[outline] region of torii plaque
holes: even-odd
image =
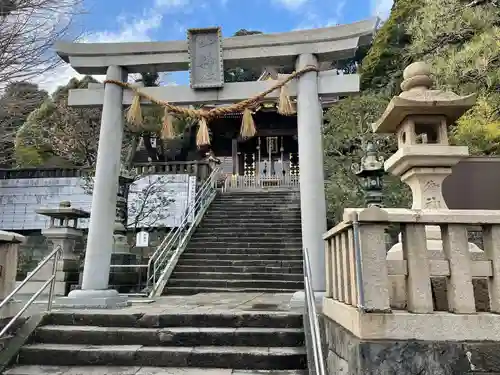
[[[223,57],[221,27],[214,27],[210,28],[206,28],[188,29],[187,33],[188,43],[189,62],[190,86],[193,89],[210,89],[223,87],[224,83],[224,74]]]

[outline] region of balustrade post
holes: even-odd
[[[326,290],[325,297],[329,298],[333,298],[333,286],[334,288],[333,275],[334,271],[333,267],[332,253],[331,238],[327,238],[329,239],[324,240],[325,247],[325,251],[326,283]]]
[[[348,234],[347,230],[340,234],[340,244],[342,251],[342,266],[343,276],[342,274],[343,282],[343,292],[344,302],[347,304],[352,305],[353,302],[351,298],[351,290],[352,286],[351,284],[350,253],[349,248],[350,250]]]
[[[345,282],[343,273],[342,252],[343,250],[341,242],[341,233],[337,233],[335,237],[336,259],[336,271],[338,283],[337,282],[338,299],[341,303],[345,301],[344,290],[344,282]]]
[[[390,311],[389,283],[388,270],[386,256],[385,231],[388,220],[388,213],[377,207],[372,207],[359,212],[358,216],[359,226],[359,242],[361,257],[361,271],[362,285],[359,287],[363,288],[364,301],[361,301],[365,310],[372,312],[383,312]]]
[[[474,294],[472,280],[471,264],[469,250],[467,231],[466,226],[453,224],[442,225],[442,230],[443,250],[449,262],[450,272],[447,290],[449,311],[456,313],[467,314],[471,314],[476,312]]]
[[[406,278],[407,310],[414,313],[433,313],[433,307],[432,292],[430,278],[430,270],[425,226],[419,224],[415,225],[405,224],[402,233],[402,237],[403,259],[407,261],[408,274]]]
[[[492,276],[488,280],[488,285],[490,300],[490,311],[493,313],[500,313],[500,225],[487,225],[483,227],[483,239],[484,251],[488,260],[490,260],[492,264]]]
[[[26,241],[25,237],[17,233],[2,231],[0,229],[0,300],[2,300],[14,290],[16,286],[16,280],[18,261],[18,253],[20,245]],[[2,316],[3,312],[0,316]]]
[[[356,279],[356,257],[354,243],[354,235],[353,228],[349,228],[347,235],[347,244],[349,255],[349,264],[348,269],[349,267],[350,288],[351,295],[350,297],[352,306],[357,306],[358,300],[358,295]]]

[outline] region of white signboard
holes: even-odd
[[[146,231],[142,231],[136,234],[136,247],[148,247],[149,245],[149,233]]]
[[[195,214],[194,207],[195,207],[196,191],[197,180],[196,176],[190,176],[189,179],[188,193],[187,206],[187,210],[189,213],[188,218],[188,222],[190,223],[194,221]]]

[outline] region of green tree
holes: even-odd
[[[82,80],[71,79],[67,85],[59,87],[50,98],[46,99],[42,105],[31,113],[16,134],[15,155],[19,166],[38,166],[42,165],[65,166],[94,167],[96,161],[102,108],[77,108],[68,106],[68,98],[69,90],[87,88],[89,84],[96,82],[93,78],[86,76]],[[124,149],[128,148],[129,136],[126,132],[124,143]]]
[[[345,98],[329,109],[325,117],[326,121],[324,128],[325,187],[326,189],[328,217],[330,221],[335,222],[340,221],[344,207],[364,207],[364,192],[361,186],[361,181],[352,171],[352,165],[359,162],[362,156],[366,142],[371,141],[378,145],[381,155],[386,158],[393,154],[397,148],[394,137],[372,133],[370,124],[376,121],[386,108],[389,99],[384,96],[373,94],[365,94],[360,96]],[[407,205],[409,197],[408,189],[397,179],[388,175],[384,180],[384,204],[390,207]]]
[[[499,132],[500,116],[500,10],[496,1],[424,0],[424,5],[416,11],[408,25],[408,32],[411,36],[412,43],[407,47],[407,54],[410,59],[427,61],[433,68],[437,86],[444,89],[452,90],[460,94],[479,93],[478,104],[458,121],[452,132],[452,141],[458,144],[467,144],[473,154],[499,154],[500,130]]]
[[[238,67],[227,69],[224,72],[224,82],[240,82],[255,81],[259,78],[262,73],[261,69],[254,69]],[[235,37],[244,36],[250,35],[261,34],[263,33],[260,31],[255,31],[243,29],[239,29],[233,36]]]
[[[376,92],[381,92],[389,96],[397,94],[400,90],[399,85],[402,80],[402,72],[404,68],[410,61],[404,52],[410,42],[410,38],[407,29],[407,25],[411,21],[411,17],[422,5],[423,0],[395,0],[389,17],[376,33],[371,47],[363,61],[361,67],[362,80],[361,82],[363,90],[373,90]]]
[[[0,165],[4,167],[9,167],[13,165],[14,161],[14,145],[15,135],[17,131],[26,120],[30,113],[44,102],[48,96],[47,92],[39,89],[37,85],[26,82],[15,82],[7,85],[0,99],[0,133],[1,137],[0,146]]]

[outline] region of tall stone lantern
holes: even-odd
[[[448,127],[453,123],[475,104],[477,95],[460,96],[452,92],[431,89],[433,82],[429,65],[422,62],[416,62],[408,66],[404,71],[403,76],[404,80],[401,85],[403,92],[392,99],[386,110],[378,121],[372,125],[374,132],[381,133],[395,133],[398,141],[398,151],[387,160],[384,165],[386,171],[398,177],[411,188],[413,198],[412,209],[437,210],[444,210],[448,209],[442,194],[442,185],[445,178],[451,174],[453,166],[463,159],[469,156],[468,146],[450,146],[448,139]],[[442,251],[442,245],[439,227],[430,226],[426,227],[427,245],[430,251]],[[390,252],[401,252],[401,243],[392,248]],[[394,254],[393,258],[389,253],[389,259],[402,259],[402,254]]]

